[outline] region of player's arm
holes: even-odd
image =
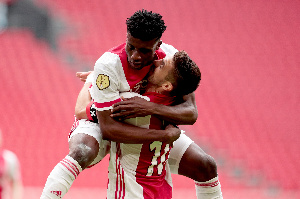
[[[82,82],[86,82],[86,80],[89,74],[93,72],[94,71],[90,71],[86,72],[76,72],[76,77],[78,77]]]
[[[91,85],[91,83],[85,83],[78,95],[75,107],[75,115],[78,120],[83,119],[88,119],[88,117],[86,111],[87,106],[90,104],[91,100],[91,96],[89,92],[89,88]]]
[[[195,93],[190,94],[183,97],[181,103],[173,106],[168,106],[160,104],[153,103],[142,99],[128,99],[117,103],[113,105],[113,108],[111,116],[116,119],[125,119],[137,117],[139,116],[154,115],[159,118],[170,122],[179,125],[190,125],[195,123],[198,117],[198,113],[196,104],[195,99]]]
[[[172,125],[168,125],[165,130],[159,130],[142,128],[138,127],[118,121],[114,119],[110,116],[111,112],[109,109],[104,111],[98,111],[97,114],[103,138],[104,139],[112,141],[132,144],[136,144],[143,143],[156,140],[157,141],[171,143],[180,137],[180,130]]]
[[[125,99],[122,101],[115,104],[113,108],[111,116],[116,119],[122,119],[122,120],[130,118],[146,116],[147,115],[155,115],[159,118],[170,122],[179,125],[191,125],[195,123],[198,117],[198,113],[196,104],[195,99],[195,94],[193,93],[183,97],[181,103],[174,106],[167,106],[160,104],[153,103],[142,99],[136,100]],[[87,77],[92,71],[87,72],[77,72],[76,75],[78,77],[83,81],[85,81]],[[83,113],[81,116],[87,115]],[[83,120],[87,118],[82,117]]]
[[[116,101],[121,101],[120,96],[120,89],[127,87],[126,80],[124,75],[120,74],[123,70],[119,57],[111,53],[104,53],[95,63],[93,80],[91,90],[91,95],[94,101],[97,112],[98,121],[100,125],[101,131],[103,138],[108,140],[125,143],[144,143],[150,141],[161,141],[171,143],[175,140],[180,136],[180,130],[175,127],[170,127],[164,130],[159,130],[142,128],[138,127],[118,121],[111,117],[111,107]]]
[[[195,99],[195,95],[196,94],[192,93],[191,94],[183,96],[182,101],[181,103],[173,106],[165,106],[167,105],[156,106],[153,110],[153,114],[162,119],[178,125],[191,125],[195,123],[197,119],[198,115],[198,112]]]
[[[88,120],[93,122],[98,123],[97,117],[96,114],[96,110],[93,103],[89,89],[90,89],[91,85],[92,85],[91,80],[93,76],[91,75],[90,75],[92,71],[88,71],[90,72],[77,72],[76,75],[78,77],[85,83],[78,95],[75,107],[75,115],[78,120],[83,119],[88,119]]]

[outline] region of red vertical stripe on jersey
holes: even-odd
[[[115,197],[116,199],[120,199],[125,198],[125,186],[124,171],[121,165],[119,157],[121,156],[120,143],[117,143],[116,161],[116,175],[117,173],[116,184]]]
[[[116,163],[115,161],[116,167],[116,175],[117,173],[116,180],[116,184],[115,197],[116,199],[119,197],[117,195],[119,187],[118,184],[119,178],[118,163],[118,153],[116,153]]]
[[[122,169],[122,180],[123,184],[122,182],[123,186],[123,194],[122,192],[123,196],[122,198],[124,199],[125,197],[125,182],[124,175],[125,177],[123,167]]]

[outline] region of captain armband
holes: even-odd
[[[93,101],[92,101],[87,105],[86,109],[86,113],[89,121],[91,121],[95,123],[98,123],[97,112]]]

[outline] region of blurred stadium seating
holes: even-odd
[[[146,8],[162,14],[168,27],[162,41],[173,45],[177,48],[186,50],[201,68],[203,78],[200,88],[195,92],[200,117],[193,126],[182,126],[195,141],[217,160],[222,190],[225,198],[299,198],[300,138],[300,91],[300,44],[299,40],[300,26],[299,1],[230,1],[222,2],[189,0],[163,1],[155,0],[150,2],[134,0],[113,2],[106,0],[102,1],[40,0],[35,3],[48,9],[51,17],[64,22],[64,30],[57,39],[58,51],[53,51],[46,42],[38,39],[27,29],[10,29],[0,33],[1,77],[2,86],[1,105],[2,118],[0,122],[0,126],[5,137],[5,147],[10,149],[18,155],[21,161],[24,185],[29,188],[25,191],[27,195],[34,192],[40,192],[49,173],[57,162],[68,153],[67,135],[72,124],[75,101],[82,84],[75,76],[75,70],[93,70],[93,64],[105,50],[125,41],[126,33],[125,19],[138,9]],[[85,194],[100,193],[91,191],[88,188],[105,190],[107,180],[107,158],[102,163],[80,175],[67,197],[74,199],[81,187]],[[195,197],[193,180],[174,175],[174,198],[183,198],[188,193]],[[70,62],[65,54],[72,55],[77,63]],[[78,68],[78,62],[83,66]]]

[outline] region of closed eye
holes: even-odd
[[[145,48],[141,48],[143,49],[140,49],[140,52],[144,54],[146,54],[152,51],[150,50]]]
[[[166,65],[165,64],[164,58],[161,63],[160,68],[162,68]]]
[[[136,48],[132,45],[128,44],[128,46],[130,50],[134,50]]]

